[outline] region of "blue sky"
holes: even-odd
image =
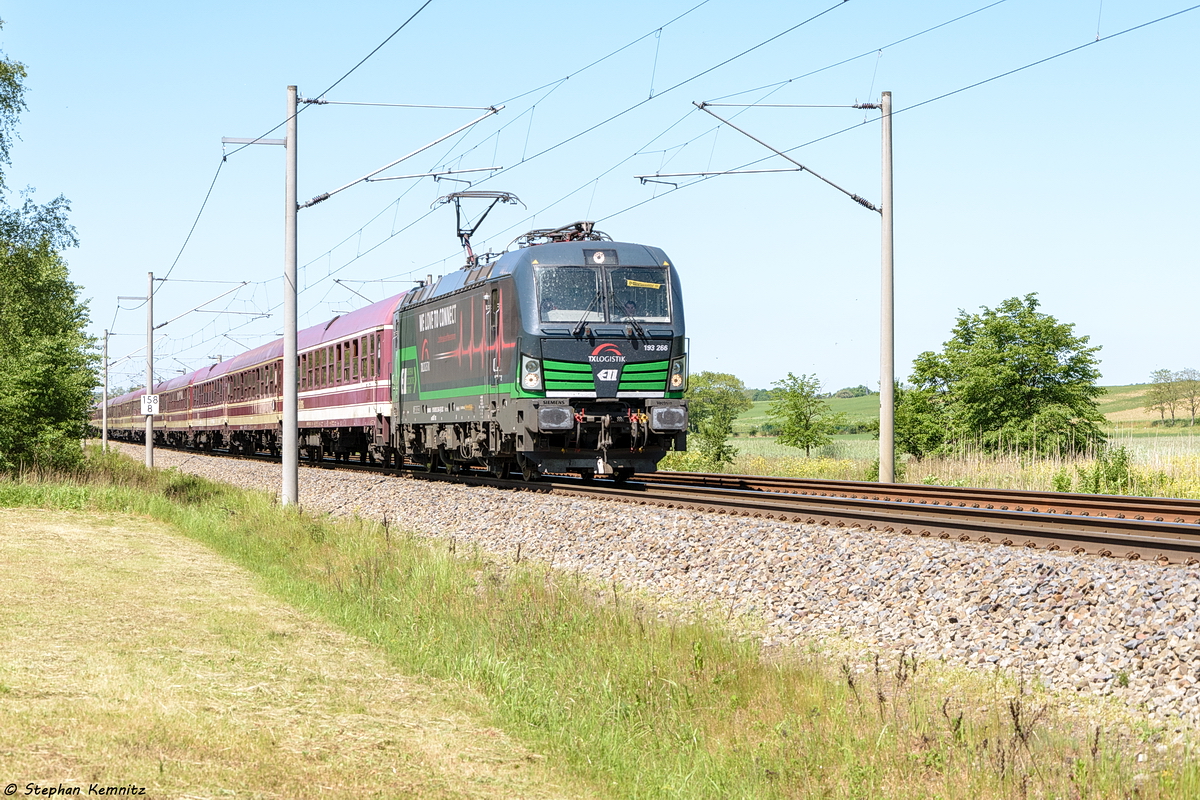
[[[1200,161],[1196,145],[1195,52],[1200,16],[1186,0],[989,0],[933,2],[669,0],[596,4],[432,0],[413,21],[326,95],[329,100],[476,106],[506,104],[501,113],[386,173],[501,166],[507,169],[472,187],[515,192],[527,206],[495,208],[475,239],[476,250],[502,249],[522,231],[592,218],[615,239],[657,245],[671,255],[684,281],[693,369],[731,372],[758,388],[793,372],[817,374],[827,388],[878,383],[880,219],[807,173],[675,179],[680,187],[639,183],[635,174],[791,166],[691,105],[699,101],[845,106],[894,93],[896,374],[907,377],[913,357],[946,341],[957,313],[1036,291],[1044,308],[1099,345],[1104,384],[1146,381],[1152,369],[1198,367],[1196,225]],[[213,280],[251,283],[160,329],[155,366],[163,378],[262,343],[280,332],[284,149],[222,147],[221,138],[263,135],[284,120],[286,85],[314,98],[334,84],[420,8],[424,0],[384,3],[253,2],[236,6],[126,2],[111,4],[11,0],[4,6],[0,49],[28,66],[27,102],[8,174],[11,203],[27,185],[40,203],[65,194],[82,244],[65,255],[91,309],[94,333],[111,328],[113,359],[139,351],[145,336],[145,312],[117,296],[145,294],[147,272],[171,276],[156,292],[155,317],[164,322],[235,286]],[[428,179],[361,184],[299,214],[302,327],[406,289],[404,282],[462,266],[451,207],[429,208],[436,199],[465,185]],[[312,104],[298,118],[300,198],[338,188],[477,117],[473,111]],[[845,108],[759,108],[716,111],[839,185],[878,203],[880,195],[879,113]],[[137,355],[113,368],[114,384],[143,381],[145,368]],[[967,89],[1075,47],[1080,50]]]

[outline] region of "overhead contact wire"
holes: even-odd
[[[342,82],[374,55],[393,38],[411,23],[434,0],[427,0],[412,15],[360,61],[340,78],[317,96],[322,97]],[[242,145],[225,156],[226,158],[236,154],[286,125],[293,118],[289,116],[272,128],[262,134],[253,141]],[[305,105],[300,106],[295,112],[296,117],[309,106]]]

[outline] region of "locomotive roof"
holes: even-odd
[[[546,265],[561,266],[595,266],[594,262],[588,260],[588,254],[598,250],[616,251],[618,265],[647,266],[651,265],[669,266],[669,260],[661,249],[634,243],[586,240],[588,241],[558,242],[533,245],[504,253],[495,260],[489,274],[491,278],[512,274],[521,267]],[[438,279],[430,299],[452,293],[464,287],[475,273],[469,265]]]
[[[634,266],[669,265],[667,257],[661,249],[636,243],[601,241],[576,241],[574,242],[552,243],[530,246],[504,254],[499,261],[505,265],[505,271],[509,272],[521,265],[557,265],[596,266],[588,255],[596,251],[616,251],[617,264]]]

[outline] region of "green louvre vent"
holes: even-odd
[[[619,391],[626,392],[660,392],[665,389],[669,371],[669,361],[664,361],[626,364],[623,369],[619,386]]]
[[[590,392],[595,390],[592,364],[558,361],[546,359],[543,363],[546,391],[567,391]],[[623,366],[618,391],[627,392],[661,392],[665,390],[669,374],[669,361],[664,361],[628,363]]]
[[[595,390],[591,365],[572,362],[565,362],[546,359],[543,364],[546,391],[568,391],[591,392]]]

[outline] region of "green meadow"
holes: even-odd
[[[1200,498],[1200,425],[1190,426],[1186,410],[1177,410],[1174,424],[1144,409],[1147,384],[1106,387],[1098,406],[1108,421],[1105,432],[1109,443],[1109,451],[1068,458],[1045,458],[1017,451],[956,457],[902,458],[897,478],[903,482],[1018,489],[1087,491],[1096,486],[1095,473],[1112,470],[1109,464],[1112,452],[1123,450],[1120,493],[1144,495]],[[877,473],[878,442],[873,434],[863,433],[836,435],[832,443],[805,456],[804,452],[778,443],[774,436],[764,435],[764,427],[770,423],[768,401],[757,401],[734,422],[735,462],[725,468],[731,473],[871,481]],[[861,397],[828,399],[831,409],[843,414],[848,424],[878,421],[878,394]],[[673,469],[709,469],[689,456],[671,458],[666,464]]]

